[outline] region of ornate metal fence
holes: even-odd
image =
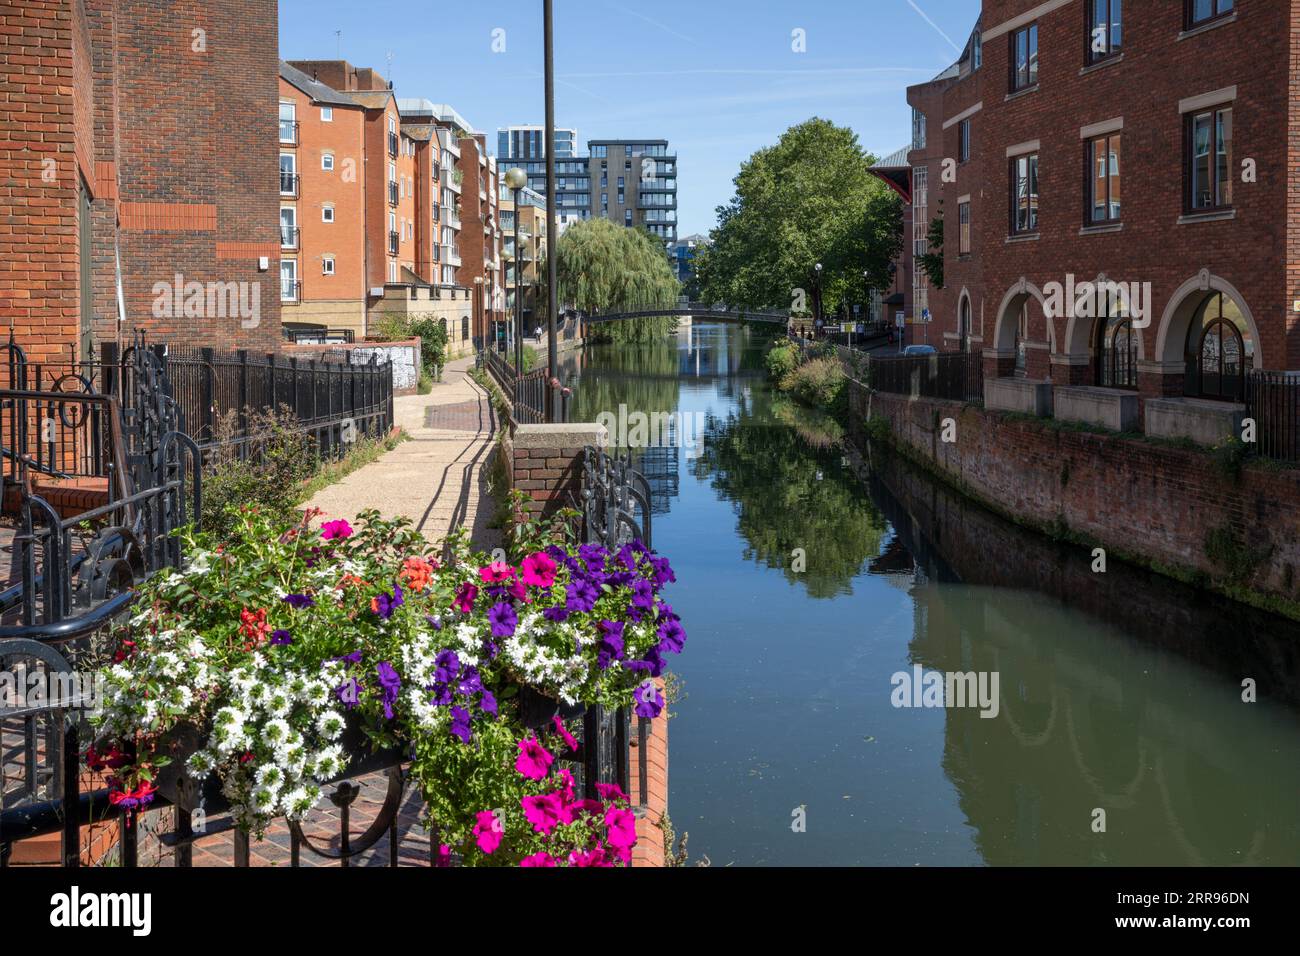
[[[552,379],[547,368],[535,369],[522,375],[493,349],[481,349],[477,354],[477,365],[491,376],[511,404],[511,420],[513,424],[539,424],[547,422],[546,405],[548,398],[554,403],[558,422],[567,422],[571,392]]]

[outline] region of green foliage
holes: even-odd
[[[1227,525],[1206,531],[1204,542],[1205,555],[1211,562],[1221,569],[1225,580],[1233,585],[1246,582],[1270,555],[1271,549],[1254,549]]]
[[[781,382],[795,369],[798,363],[798,352],[792,344],[786,343],[779,343],[768,352],[766,359],[766,366],[769,377],[775,382]]]
[[[892,439],[892,425],[888,418],[878,415],[873,415],[865,421],[864,429],[870,441],[887,445]]]
[[[449,335],[444,323],[425,316],[412,323],[409,329],[411,335],[421,340],[421,361],[424,370],[432,376],[445,364]]]
[[[736,193],[728,205],[718,208],[719,225],[711,232],[712,247],[700,250],[695,263],[703,298],[746,308],[791,307],[795,289],[804,290],[811,305],[814,264],[823,263],[821,286],[824,313],[834,313],[842,301],[862,301],[868,287],[881,289],[889,286],[888,266],[903,248],[901,199],[867,171],[876,158],[863,151],[853,131],[815,117],[786,131],[776,145],[759,150],[746,161],[735,179]]]
[[[1234,482],[1239,479],[1242,467],[1251,454],[1251,447],[1234,434],[1224,442],[1214,447],[1211,453],[1216,469],[1227,479]]]
[[[525,556],[542,551],[551,546],[575,550],[581,543],[580,536],[582,516],[580,511],[569,508],[559,509],[553,516],[544,520],[529,509],[533,499],[525,492],[517,489],[509,492],[507,502],[510,518],[506,529],[507,556],[512,561],[522,561]]]
[[[238,510],[247,505],[270,511],[284,520],[290,520],[301,500],[300,485],[316,471],[316,455],[313,441],[298,430],[298,421],[286,406],[278,410],[248,412],[249,441],[242,445],[231,442],[239,424],[239,414],[233,410],[218,420],[216,430],[217,448],[207,463],[203,486],[203,511],[200,521],[201,528],[221,539],[230,535],[240,519]]]
[[[931,221],[927,237],[928,251],[916,258],[918,263],[932,286],[937,289],[942,289],[944,285],[944,256],[943,252],[944,238],[944,220],[942,212]]]
[[[706,426],[701,453],[692,465],[695,477],[708,481],[723,497],[736,503],[738,530],[746,543],[745,558],[782,571],[789,584],[805,588],[812,598],[829,598],[850,592],[853,580],[867,562],[878,554],[886,523],[854,475],[840,464],[840,452],[804,442],[804,428],[771,427],[774,417],[784,422],[805,417],[813,430],[823,430],[824,417],[786,401],[759,389],[728,419],[711,418]],[[796,549],[803,549],[807,568],[796,570]]]
[[[675,304],[680,294],[680,288],[663,243],[644,230],[627,228],[597,217],[570,225],[556,244],[559,302],[585,312],[604,311],[621,307],[655,305],[668,309]],[[676,320],[672,316],[593,325],[590,329],[593,341],[642,342],[658,338],[675,328]],[[538,299],[539,307],[547,301],[546,264],[542,263],[538,273],[542,278]]]
[[[838,415],[844,411],[847,401],[847,380],[840,362],[834,358],[812,358],[797,367],[781,381],[780,387],[800,402],[808,406]]]
[[[367,336],[371,341],[384,342],[395,342],[408,340],[413,337],[410,320],[406,315],[395,313],[384,313],[368,325]]]

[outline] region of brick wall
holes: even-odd
[[[1113,281],[1151,282],[1154,301],[1150,327],[1141,331],[1142,390],[1149,395],[1182,393],[1181,363],[1189,316],[1208,290],[1183,286],[1206,269],[1215,287],[1236,290],[1257,326],[1257,368],[1300,369],[1300,323],[1290,304],[1300,296],[1300,267],[1294,263],[1294,179],[1300,140],[1293,51],[1300,47],[1294,3],[1240,2],[1233,20],[1184,36],[1182,2],[1124,3],[1124,55],[1100,66],[1085,67],[1085,23],[1081,3],[1045,5],[1036,0],[986,0],[982,5],[983,67],[963,77],[910,88],[908,98],[928,115],[931,216],[942,199],[945,216],[945,289],[930,291],[934,343],[955,347],[959,297],[966,288],[983,348],[1009,348],[1015,337],[1010,321],[995,338],[1000,313],[1018,314],[1021,302],[1029,302],[1028,374],[1061,382],[1091,384],[1091,320],[1048,322],[1037,296],[1008,296],[1023,277],[1035,290],[1073,274],[1082,282],[1104,274]],[[1233,109],[1234,217],[1215,221],[1183,221],[1184,120],[1179,101],[1235,86]],[[1083,231],[1086,175],[1081,127],[1122,118],[1122,228],[1111,231]],[[1040,142],[1040,231],[1029,241],[1009,240],[1009,146]],[[1034,91],[1009,96],[1009,20],[1039,10],[1039,84]],[[957,168],[956,182],[943,183],[934,165],[941,157],[957,158],[958,127],[942,125],[976,103],[983,103],[972,122],[972,161]],[[957,258],[956,200],[972,196],[974,253],[970,261]],[[1257,164],[1257,183],[1243,183],[1241,163],[1248,158]],[[1157,338],[1166,325],[1165,350],[1157,356]]]
[[[855,391],[852,404],[859,425],[868,415],[888,420],[894,442],[973,498],[1012,519],[1042,531],[1073,536],[1106,548],[1108,553],[1199,580],[1224,591],[1233,583],[1246,587],[1258,597],[1279,599],[1296,608],[1300,595],[1300,470],[1255,464],[1242,468],[1235,478],[1218,464],[1210,453],[1136,439],[1053,427],[1050,423],[1013,417],[951,402]],[[1222,543],[1229,540],[1246,561],[1247,572],[1234,582],[1224,561]],[[956,442],[941,441],[941,422],[949,417],[956,422]],[[1211,534],[1222,540],[1211,546]]]
[[[576,507],[581,498],[583,450],[587,445],[599,446],[607,442],[607,430],[599,424],[580,424],[518,425],[503,444],[502,451],[510,464],[511,488],[526,492],[532,500],[534,512],[549,515],[564,507]]]

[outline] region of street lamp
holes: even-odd
[[[820,334],[822,327],[821,282],[821,277],[823,269],[822,263],[817,262],[814,267],[814,313],[816,334]]]
[[[521,256],[519,232],[521,210],[520,205],[520,191],[527,185],[528,179],[526,171],[518,167],[513,167],[506,172],[504,178],[506,186],[513,191],[514,219],[514,242],[515,314],[514,318],[516,342],[516,364],[517,374],[523,374],[523,333],[521,289]]]
[[[558,249],[558,232],[556,199],[555,128],[553,16],[553,0],[543,0],[545,124],[545,147],[547,190],[548,296],[548,376],[554,376],[558,367],[557,345],[558,277],[557,259]],[[546,403],[546,421],[555,423],[561,416],[553,390],[549,393]]]

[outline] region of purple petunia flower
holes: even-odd
[[[470,666],[465,669],[457,689],[460,694],[465,695],[470,695],[478,692],[483,689],[482,681],[477,668]]]
[[[669,583],[676,582],[676,577],[667,558],[658,556],[652,556],[648,559],[652,569],[651,579],[656,589],[660,589]]]
[[[343,662],[350,665],[359,664],[362,659],[362,651],[358,650],[345,655],[330,659],[336,662]]]
[[[678,620],[674,617],[670,617],[662,622],[659,626],[657,632],[660,639],[660,647],[662,651],[670,653],[681,653],[686,639],[686,634]]]
[[[470,715],[466,709],[458,706],[453,706],[450,711],[451,715],[450,731],[452,735],[458,737],[463,743],[468,744],[471,740]]]
[[[489,610],[488,617],[491,627],[492,637],[502,638],[509,637],[515,633],[518,621],[515,609],[509,604],[503,602],[494,606]]]
[[[350,710],[354,708],[359,701],[360,686],[355,678],[346,678],[339,686],[335,688],[335,694],[344,705]]]
[[[274,645],[288,645],[293,643],[292,639],[291,632],[285,629],[276,629],[271,633],[270,643]]]
[[[427,615],[426,620],[435,631],[440,631],[443,627],[441,616],[433,615]]]
[[[578,548],[578,554],[589,569],[596,567],[602,567],[610,552],[604,547],[596,544],[584,544]]]
[[[640,661],[624,661],[624,667],[632,671],[648,671],[651,677],[660,677],[666,667],[660,650],[657,646],[651,648]]]
[[[603,670],[608,668],[614,661],[623,659],[624,650],[623,623],[603,620],[597,625],[600,632],[600,640],[597,663],[599,668]]]
[[[403,593],[400,585],[395,584],[392,594],[380,594],[372,599],[371,609],[378,616],[384,620],[389,620],[396,609],[404,603]]]
[[[498,715],[498,704],[494,694],[485,689],[481,693],[479,706],[481,710],[494,716]]]
[[[647,680],[638,686],[634,692],[634,699],[636,703],[635,712],[638,717],[649,718],[657,718],[663,709],[663,699],[653,681]]]
[[[557,607],[545,608],[542,613],[544,618],[549,621],[557,623],[566,621],[570,615],[570,610],[566,607]]]
[[[392,706],[398,698],[401,685],[400,677],[390,663],[385,661],[380,663],[376,668],[378,679],[383,695],[382,702],[385,718],[391,720],[394,715]]]
[[[315,602],[313,598],[309,595],[303,594],[288,594],[282,600],[295,609],[304,609],[314,606]]]
[[[568,584],[566,591],[566,605],[568,610],[573,613],[583,613],[591,611],[599,596],[596,586],[587,580],[579,580]]]
[[[435,680],[440,683],[450,684],[456,681],[459,675],[460,665],[457,654],[452,649],[446,649],[437,654],[436,661]]]
[[[450,684],[436,683],[427,688],[431,694],[431,702],[437,706],[447,706],[451,704],[455,698]]]

